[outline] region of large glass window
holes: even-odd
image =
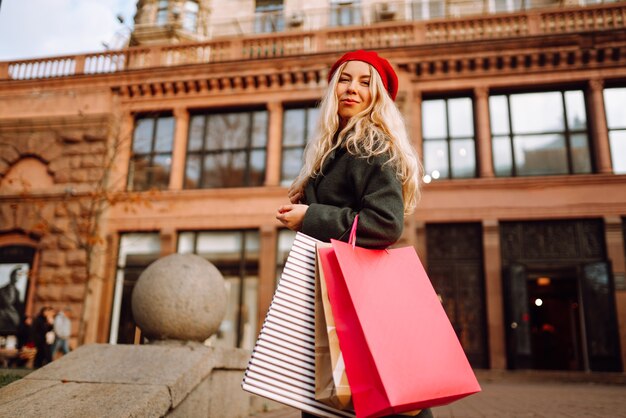
[[[268,120],[267,111],[247,111],[228,113],[218,113],[193,115],[190,120],[190,125],[185,176],[185,188],[205,188],[250,187],[263,185],[265,177]]]
[[[422,101],[423,149],[423,154],[425,173],[424,181],[428,182],[441,178],[467,178],[476,176],[476,159],[473,112],[473,104],[471,98],[465,97],[429,100]]]
[[[330,9],[330,26],[341,26],[358,25],[362,23],[362,19],[361,4],[360,0],[331,0]]]
[[[309,107],[291,108],[285,110],[283,117],[284,124],[283,129],[282,148],[281,185],[285,186],[289,186],[299,173],[303,163],[303,152],[308,140],[314,132],[318,119],[319,109],[310,105]]]
[[[255,11],[255,31],[258,33],[266,33],[282,31],[284,30],[283,0],[256,0]]]
[[[140,275],[150,264],[158,259],[160,255],[160,237],[158,233],[126,233],[121,236],[120,240],[115,287],[111,315],[111,321],[109,343],[131,344],[135,341],[136,331],[136,325],[132,313],[131,300],[134,287]]]
[[[626,174],[626,88],[609,88],[604,90],[604,96],[607,124],[609,131],[609,137],[613,170],[617,174]]]
[[[170,173],[174,132],[174,117],[167,115],[159,115],[155,116],[144,116],[136,118],[128,180],[128,189],[137,191],[146,190],[153,188],[164,189],[168,187]]]
[[[224,277],[227,291],[228,302],[226,315],[216,335],[212,336],[210,340],[212,345],[252,349],[257,336],[259,240],[259,231],[210,231],[208,232],[183,232],[179,235],[178,246],[178,253],[193,253],[203,257],[214,264]]]
[[[582,90],[573,90],[491,96],[489,100],[491,125],[494,170],[497,176],[521,176],[590,173],[592,170],[588,139],[587,123],[584,96]]]
[[[196,32],[197,28],[197,20],[198,16],[199,6],[198,2],[193,0],[187,0],[184,5],[183,28],[190,32]]]

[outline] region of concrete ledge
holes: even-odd
[[[163,416],[170,407],[170,397],[166,386],[148,385],[121,385],[117,384],[60,382],[44,380],[36,382],[30,382],[23,380],[14,384],[22,383],[21,387],[26,389],[29,394],[25,396],[20,396],[3,404],[1,416],[40,417],[84,417],[88,416],[117,417]],[[33,383],[38,386],[38,390],[33,392],[29,385]],[[2,391],[2,398],[11,396]]]
[[[40,417],[81,417],[85,416],[114,417],[159,416],[247,417],[253,404],[251,397],[241,389],[240,384],[250,353],[246,350],[208,347],[196,342],[162,342],[152,345],[116,345],[98,344],[83,346],[58,360],[1,389],[0,394],[1,416]]]

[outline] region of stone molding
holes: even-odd
[[[132,99],[183,97],[196,95],[221,94],[230,95],[239,92],[259,92],[286,87],[299,88],[312,88],[316,89],[326,84],[325,74],[326,70],[321,68],[309,69],[294,69],[287,71],[252,74],[221,75],[213,77],[206,77],[181,80],[162,80],[151,82],[132,83],[114,88],[120,95],[122,99]]]

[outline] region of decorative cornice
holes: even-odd
[[[124,99],[130,100],[152,98],[170,98],[202,95],[229,94],[240,92],[261,92],[273,89],[288,87],[293,88],[312,88],[316,89],[326,84],[325,78],[326,68],[306,68],[294,69],[278,72],[270,72],[254,74],[247,73],[226,75],[220,74],[211,77],[193,78],[182,80],[160,80],[140,82],[131,82],[127,84],[117,86],[113,88]]]
[[[613,39],[596,40],[592,35],[579,35],[562,42],[555,42],[554,46],[539,39],[535,39],[525,45],[514,45],[513,41],[499,42],[495,49],[493,44],[487,49],[484,42],[477,43],[471,48],[450,47],[448,53],[437,54],[432,52],[427,56],[416,56],[412,59],[405,58],[400,61],[399,68],[409,73],[417,80],[430,80],[492,75],[554,71],[565,71],[587,69],[622,68],[626,67],[626,38],[623,31],[618,31]]]

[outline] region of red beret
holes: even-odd
[[[344,63],[350,61],[361,61],[372,65],[378,72],[387,91],[392,99],[395,100],[398,90],[398,78],[391,64],[385,59],[381,57],[374,51],[356,50],[358,51],[349,52],[343,55],[331,68],[328,74],[328,81],[330,81],[336,70]]]

